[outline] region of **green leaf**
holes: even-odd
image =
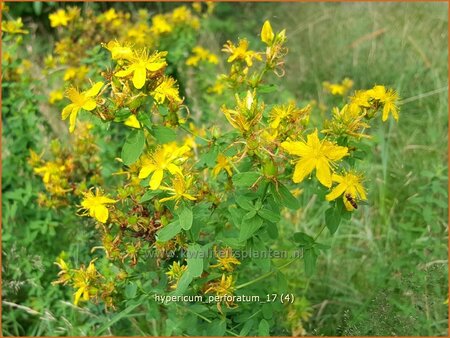
[[[176,138],[176,132],[172,129],[167,127],[161,126],[153,126],[153,134],[159,144],[168,143],[174,141]]]
[[[238,187],[249,187],[253,185],[260,176],[260,173],[256,172],[245,172],[243,173],[239,173],[234,175],[232,179],[234,185]]]
[[[138,303],[130,306],[121,312],[118,313],[111,317],[112,318],[108,320],[99,328],[98,328],[94,335],[100,335],[106,330],[112,326],[117,322],[124,318],[131,317],[133,316],[128,314],[142,304]]]
[[[255,208],[250,198],[241,195],[236,198],[236,202],[239,206],[245,210],[250,211],[255,210]]]
[[[128,299],[133,299],[136,295],[137,289],[137,285],[134,283],[129,283],[125,288],[125,297]]]
[[[177,284],[177,288],[174,293],[175,295],[179,295],[184,293],[187,289],[189,285],[192,281],[193,280],[193,276],[187,271],[185,271],[181,277]]]
[[[33,8],[36,15],[39,16],[42,12],[42,2],[33,2]]]
[[[256,216],[250,219],[247,219],[241,224],[240,229],[239,237],[239,241],[244,241],[248,239],[262,226],[263,222],[262,218],[258,217],[260,216]]]
[[[115,116],[114,121],[117,122],[122,122],[126,120],[131,114],[131,112],[129,108],[125,107],[120,109],[115,112]]]
[[[226,320],[221,320],[217,319],[208,324],[208,335],[215,336],[224,336],[226,331]]]
[[[336,207],[331,207],[325,211],[325,223],[331,234],[333,234],[336,232],[341,221],[341,214],[340,210]]]
[[[267,232],[271,239],[277,239],[279,235],[278,228],[276,223],[270,223],[272,224],[268,224],[266,227]]]
[[[271,189],[273,193],[275,200],[280,204],[288,208],[293,210],[297,210],[300,206],[300,204],[297,198],[293,196],[287,187],[280,183],[278,183],[278,185],[273,184]]]
[[[270,330],[269,324],[266,319],[262,319],[259,324],[258,327],[258,335],[261,336],[269,336]]]
[[[270,303],[267,303],[262,305],[262,313],[264,318],[267,319],[271,319],[273,317],[273,313],[272,306]]]
[[[260,93],[271,93],[277,90],[277,86],[276,86],[273,84],[269,84],[267,85],[263,85],[259,86],[258,91]]]
[[[250,320],[245,321],[245,323],[241,330],[239,334],[239,336],[247,336],[252,328],[254,324],[254,319],[250,319]]]
[[[150,116],[148,112],[139,112],[137,116],[137,118],[142,125],[150,131],[151,131],[153,126],[152,123]]]
[[[208,151],[200,155],[199,160],[199,164],[202,165],[206,165],[206,166],[211,168],[215,166],[216,165],[216,161],[219,151],[218,147],[214,146],[212,146]]]
[[[311,247],[314,243],[315,242],[313,237],[310,236],[305,233],[301,232],[298,232],[294,234],[294,241],[299,244],[299,247]]]
[[[258,211],[258,215],[267,220],[271,222],[276,223],[280,220],[280,216],[272,211],[268,209],[264,208]]]
[[[304,249],[303,254],[305,270],[306,277],[310,277],[314,274],[316,266],[317,257],[318,257],[314,249],[315,248],[306,248],[308,249]]]
[[[157,232],[158,237],[158,241],[166,242],[176,236],[181,230],[181,226],[178,220],[168,224],[161,229]]]
[[[141,198],[139,202],[139,203],[143,203],[148,201],[152,199],[152,198],[160,193],[160,191],[156,190],[148,190]],[[148,186],[148,181],[147,184]]]
[[[128,135],[126,139],[125,143],[122,148],[121,157],[124,164],[129,166],[138,160],[144,148],[145,142],[145,138],[143,130],[132,130]]]
[[[185,206],[180,209],[182,210],[177,211],[178,216],[180,225],[181,225],[181,228],[185,230],[189,230],[192,226],[193,222],[193,215],[192,211],[189,207]]]
[[[253,258],[254,263],[260,268],[261,268],[262,272],[266,272],[270,271],[271,264],[271,260],[270,255],[266,255],[268,249],[262,240],[259,239],[256,235],[252,240],[247,243],[252,243],[248,246],[250,250],[249,252],[256,252],[259,254]]]
[[[256,210],[252,210],[247,213],[246,214],[243,219],[243,221],[244,221],[254,218],[257,214]]]
[[[204,253],[200,245],[196,244],[193,244],[188,247],[187,256],[187,267],[188,265],[187,272],[193,277],[199,277],[203,272],[203,257]]]
[[[168,114],[168,108],[165,106],[159,106],[158,109],[161,115],[163,116],[167,116]]]
[[[275,284],[276,286],[276,290],[281,293],[284,293],[289,289],[287,280],[285,275],[280,271],[279,270],[276,274],[276,280]]]

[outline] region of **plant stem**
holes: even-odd
[[[212,323],[212,321],[204,316],[199,314],[194,311],[193,311],[188,308],[187,307],[187,311],[195,315],[209,323]],[[234,331],[226,330],[226,332],[234,336],[238,337],[239,335],[233,332]]]
[[[315,242],[322,233],[326,226],[326,224],[324,224],[319,231],[314,238],[314,240]]]
[[[294,258],[294,259],[281,266],[276,269],[278,270],[273,270],[267,273],[262,275],[259,277],[255,279],[240,285],[236,286],[236,289],[239,289],[253,284],[270,276],[279,270],[280,270],[288,266],[297,260],[299,258]]]

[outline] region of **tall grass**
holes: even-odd
[[[286,72],[286,87],[299,98],[308,95],[322,96],[321,82],[325,80],[337,81],[347,76],[355,80],[355,88],[367,88],[375,84],[385,84],[398,89],[403,100],[400,122],[380,126],[373,131],[376,146],[372,148],[370,165],[365,168],[370,199],[369,206],[359,208],[351,223],[342,225],[336,236],[330,239],[332,247],[327,256],[321,259],[318,273],[310,283],[308,297],[313,301],[315,312],[308,332],[320,335],[447,335],[447,307],[444,303],[448,296],[447,240],[448,212],[447,137],[448,131],[447,4],[439,3],[344,3],[339,4],[284,4],[272,9],[269,16],[277,27],[287,27],[291,47]]]

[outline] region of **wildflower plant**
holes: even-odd
[[[364,160],[363,142],[370,138],[367,131],[376,119],[399,118],[398,95],[393,89],[378,85],[368,89],[351,92],[354,83],[348,78],[337,84],[324,83],[324,89],[333,95],[343,96],[343,105],[332,108],[325,121],[318,121],[315,103],[292,99],[280,103],[272,97],[274,79],[287,76],[284,65],[287,52],[288,32],[274,30],[268,20],[261,25],[259,45],[245,38],[224,43],[222,56],[192,41],[191,45],[176,45],[182,34],[197,34],[205,17],[211,14],[212,4],[204,10],[195,3],[192,10],[183,5],[169,13],[151,15],[141,10],[134,21],[128,13],[111,9],[97,16],[71,8],[50,14],[50,23],[60,35],[53,54],[47,58],[47,72],[58,64],[67,68],[60,78],[65,80],[64,99],[56,89],[50,93],[49,102],[58,106],[76,145],[70,156],[61,149],[53,152],[54,159],[45,160],[36,152],[31,152],[29,162],[43,182],[49,196],[41,198],[41,205],[60,208],[74,205],[73,212],[80,218],[89,218],[95,229],[99,243],[93,250],[91,263],[72,269],[60,256],[56,262],[61,271],[57,283],[73,286],[73,303],[80,306],[89,301],[102,301],[108,309],[117,308],[125,295],[140,293],[144,297],[157,290],[173,295],[195,294],[219,296],[212,319],[241,311],[239,304],[223,297],[249,290],[258,282],[274,276],[287,282],[281,270],[296,261],[277,266],[271,259],[238,258],[234,252],[248,250],[267,251],[278,239],[280,221],[295,218],[296,210],[304,207],[298,197],[305,190],[313,191],[320,197],[316,202],[326,206],[323,218],[324,226],[316,236],[314,231],[287,233],[290,247],[301,250],[305,276],[313,275],[318,257],[328,247],[317,240],[325,227],[333,235],[342,221],[348,220],[358,207],[370,201],[360,163]],[[217,75],[202,95],[204,102],[213,102],[215,125],[207,125],[185,86],[186,73],[205,67],[214,67],[222,62],[228,71]],[[94,145],[106,131],[114,136],[120,147],[107,164]],[[310,316],[304,299],[298,307],[306,320]],[[17,22],[11,29],[20,34],[23,27]],[[84,58],[96,60],[86,66],[79,62]],[[84,39],[76,40],[74,32],[81,32]],[[112,168],[109,174],[102,172],[103,165]],[[113,268],[98,263],[107,260]],[[174,70],[187,69],[183,76]],[[93,126],[104,130],[96,135]],[[88,19],[93,25],[80,24]],[[263,288],[252,292],[267,293]],[[75,43],[77,55],[71,53]]]

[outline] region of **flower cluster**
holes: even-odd
[[[112,263],[128,263],[129,270],[138,268],[141,257],[149,252],[155,253],[154,268],[161,272],[158,278],[168,280],[170,289],[182,293],[192,283],[197,283],[194,292],[202,291],[220,296],[231,295],[237,290],[236,281],[245,278],[244,271],[249,268],[248,261],[233,257],[233,249],[254,245],[266,246],[262,239],[277,236],[277,224],[283,215],[282,205],[295,208],[298,194],[309,185],[315,185],[324,191],[323,203],[329,202],[332,207],[341,202],[347,211],[353,211],[368,197],[355,154],[366,129],[380,112],[384,122],[391,113],[398,120],[397,93],[381,85],[365,91],[355,91],[342,108],[334,108],[329,119],[321,125],[317,118],[314,104],[292,98],[283,103],[266,94],[278,89],[270,84],[270,76],[283,77],[287,38],[285,30],[274,32],[269,20],[263,24],[260,35],[260,49],[251,49],[249,39],[242,38],[236,43],[229,40],[223,48],[230,71],[220,75],[211,91],[223,94],[225,102],[213,113],[218,125],[206,127],[200,123],[202,115],[191,114],[190,105],[195,106],[195,100],[189,101],[192,91],[184,88],[183,76],[172,70],[187,68],[189,72],[204,62],[215,64],[220,60],[212,52],[196,45],[185,59],[174,57],[170,50],[161,49],[163,35],[175,34],[182,25],[198,30],[200,19],[186,7],[182,6],[167,14],[158,14],[151,17],[141,10],[135,23],[125,13],[109,10],[96,18],[96,24],[109,26],[122,32],[102,45],[99,66],[91,65],[85,73],[77,69],[74,76],[67,74],[66,106],[61,109],[62,119],[69,119],[69,131],[76,134],[82,124],[75,122],[84,115],[100,124],[107,124],[109,133],[116,133],[122,145],[117,160],[113,184],[86,182],[83,190],[78,195],[79,215],[93,219],[101,236],[101,248]],[[102,279],[93,265],[79,270],[76,279],[61,262],[60,282],[72,281],[77,291],[75,301],[100,298],[101,288],[91,289]],[[41,164],[35,172],[52,184],[67,171],[65,163],[55,162],[47,167]],[[77,23],[77,14],[71,19],[57,11],[53,19],[56,27],[63,29]],[[340,84],[326,84],[332,94],[345,96],[353,84],[348,78]],[[217,255],[208,259],[180,258],[183,253],[202,252],[213,246]],[[109,303],[114,289],[103,290]],[[57,102],[61,97],[60,92],[53,92],[52,101]],[[226,125],[223,131],[219,126],[221,121]],[[203,10],[196,4],[195,11]],[[105,66],[105,58],[111,66]],[[74,79],[81,73],[83,78]]]

